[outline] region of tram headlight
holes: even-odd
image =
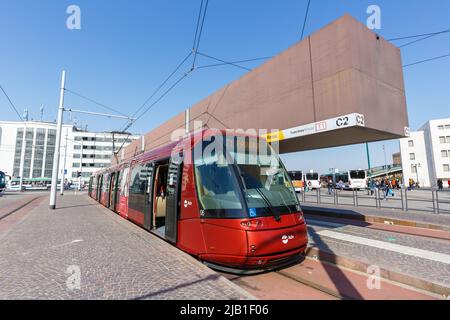
[[[260,220],[252,220],[250,221],[245,221],[241,222],[241,226],[245,228],[259,228],[263,227],[263,222]]]

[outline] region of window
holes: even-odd
[[[75,168],[79,168],[80,167],[80,163],[73,163],[73,167]]]
[[[415,165],[411,165],[411,173],[415,174],[416,172],[417,174],[417,166]]]
[[[444,150],[441,151],[441,156],[444,158],[450,157],[449,156],[450,151]]]
[[[446,139],[446,143],[450,143],[450,136],[447,136]]]
[[[148,200],[145,199],[146,195],[150,193],[148,182],[152,176],[153,172],[153,167],[151,164],[141,165],[137,164],[132,170],[130,179],[129,194],[129,205],[130,209],[137,211],[143,214],[147,209],[147,205]]]
[[[416,158],[415,153],[410,153],[410,160],[413,160],[413,162]]]
[[[450,125],[445,125],[445,129],[448,130],[450,129]]]
[[[408,143],[409,147],[414,147],[414,141],[413,140],[409,140]]]
[[[439,125],[438,128],[438,130],[444,130],[444,126],[443,125]]]
[[[441,144],[445,144],[446,142],[446,137],[445,136],[441,136],[440,138],[439,136],[439,140]]]
[[[450,165],[446,164],[444,165],[443,166],[443,171],[446,172],[450,172]]]

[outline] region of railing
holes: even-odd
[[[396,209],[404,211],[418,211],[439,214],[450,214],[450,190],[417,190],[399,189],[393,190],[394,195],[386,195],[385,191],[380,189],[357,190],[343,191],[336,189],[329,190],[323,188],[307,192],[303,192],[298,196],[302,204],[321,204],[337,206],[343,206],[364,207],[382,209]]]

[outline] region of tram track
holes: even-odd
[[[1,221],[14,214],[21,210],[30,205],[34,202],[42,198],[44,196],[36,196],[25,200],[24,202],[20,201],[15,202],[11,204],[5,209],[3,213],[1,209],[0,211],[0,221]],[[22,202],[18,206],[14,205],[18,202]]]
[[[252,294],[259,299],[264,300],[287,300],[291,299],[302,300],[355,300],[323,286],[318,283],[299,276],[293,275],[283,270],[279,270],[260,274],[259,275],[243,276],[221,273],[220,274],[236,285]],[[287,290],[286,295],[280,288],[281,284]]]
[[[330,296],[335,298],[339,300],[356,300],[349,297],[346,297],[340,294],[317,283],[315,283],[302,277],[295,276],[288,273],[284,271],[276,271],[274,272],[282,276],[298,283],[300,283],[313,289]]]

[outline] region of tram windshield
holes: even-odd
[[[276,152],[269,146],[265,140],[256,138],[228,136],[212,136],[195,148],[194,153],[197,187],[200,202],[204,210],[204,215],[212,217],[240,218],[257,217],[292,213],[300,210],[299,203],[290,179]]]

